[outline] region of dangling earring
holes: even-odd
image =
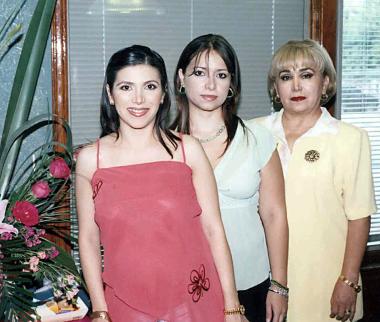
[[[180,95],[181,94],[185,94],[186,93],[185,88],[181,83],[179,90]]]
[[[326,102],[328,99],[328,95],[325,93],[324,92],[321,96],[321,100],[322,102]]]
[[[232,98],[234,96],[234,92],[232,88],[230,87],[228,91],[227,99],[228,98]]]
[[[281,100],[279,96],[277,95],[275,95],[274,100],[275,103],[280,104],[281,104]]]

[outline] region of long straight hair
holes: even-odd
[[[181,140],[168,129],[167,123],[171,102],[168,87],[168,80],[164,61],[158,53],[145,46],[137,45],[132,46],[122,49],[113,54],[109,60],[106,70],[102,91],[101,99],[100,122],[102,131],[100,137],[102,137],[112,133],[116,133],[117,139],[119,136],[120,122],[120,118],[114,105],[110,104],[109,98],[107,92],[107,84],[111,92],[112,92],[117,73],[122,69],[129,66],[144,65],[148,65],[153,67],[159,71],[162,90],[165,93],[164,98],[158,109],[154,124],[154,129],[158,139],[168,153],[173,157],[173,153],[164,140],[162,132],[176,150],[178,146],[177,141]]]
[[[176,129],[181,132],[186,134],[190,134],[189,106],[189,102],[186,94],[180,92],[181,82],[178,73],[180,69],[184,72],[194,58],[197,62],[204,52],[207,56],[212,50],[219,54],[226,65],[227,69],[231,76],[231,82],[230,87],[233,91],[233,95],[227,98],[222,107],[222,112],[227,131],[227,142],[226,149],[230,144],[234,137],[239,123],[245,128],[244,124],[241,119],[237,116],[237,111],[241,90],[241,82],[239,62],[235,51],[231,45],[223,36],[214,34],[206,34],[193,39],[183,50],[178,61],[174,76],[174,90],[177,106],[177,114],[171,126],[172,129]]]

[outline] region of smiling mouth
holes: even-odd
[[[127,111],[132,115],[136,117],[141,117],[148,113],[149,109],[147,108],[127,108]]]
[[[212,101],[216,100],[218,96],[214,95],[201,95],[202,98],[207,101]]]
[[[297,102],[302,101],[306,99],[307,98],[303,96],[300,96],[296,97],[292,97],[291,99],[292,101],[296,101]]]

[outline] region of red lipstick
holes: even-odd
[[[297,101],[296,102],[302,101],[306,99],[306,97],[302,96],[299,96],[295,97],[291,97],[292,102],[293,101]]]

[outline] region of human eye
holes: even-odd
[[[157,84],[153,83],[148,83],[146,86],[147,89],[150,90],[154,90],[158,88]]]
[[[223,72],[221,72],[217,74],[217,77],[221,79],[225,79],[229,77],[229,73]]]
[[[124,91],[128,91],[132,88],[130,87],[132,86],[126,84],[122,85],[118,88],[120,88],[120,90]]]
[[[306,72],[304,73],[300,76],[304,79],[310,79],[315,75],[311,72]]]
[[[200,76],[204,76],[205,74],[203,70],[199,69],[194,69],[193,73],[192,74],[199,77]]]
[[[283,81],[287,81],[291,79],[291,75],[286,73],[282,74],[280,74],[279,78]]]

